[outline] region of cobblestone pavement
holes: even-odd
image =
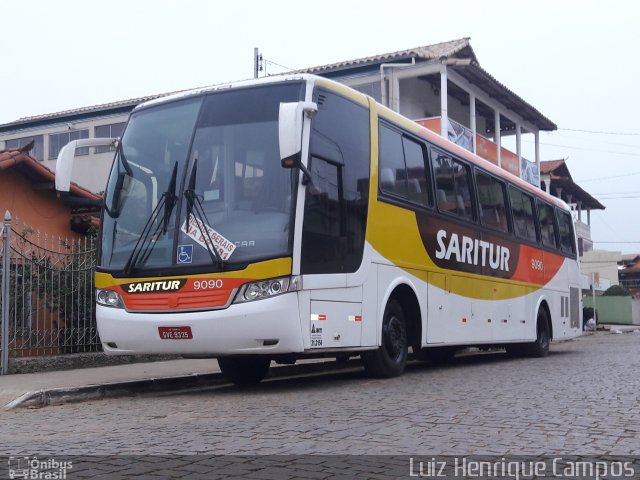
[[[108,400],[5,412],[0,416],[0,455],[154,455],[177,454],[183,455],[328,454],[420,455],[524,455],[561,454],[606,455],[640,455],[640,334],[632,333],[618,335],[599,333],[568,342],[553,344],[550,356],[542,359],[512,359],[500,352],[458,357],[449,365],[412,364],[402,377],[385,380],[368,379],[362,370],[269,381],[254,387],[221,387],[198,391]]]

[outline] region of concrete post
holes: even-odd
[[[448,86],[447,69],[446,65],[442,65],[440,75],[440,92],[441,114],[441,136],[446,139],[448,139]]]
[[[473,93],[469,93],[470,101],[470,126],[472,131],[473,139],[472,145],[473,153],[477,153],[477,141],[476,136],[477,136],[476,113],[476,98]]]
[[[9,274],[10,268],[10,243],[11,221],[11,213],[7,210],[5,214],[2,235],[3,240],[2,281],[2,290],[0,294],[2,309],[0,319],[1,332],[0,345],[1,352],[0,357],[0,375],[6,375],[8,372],[8,365],[9,357],[8,353],[9,335],[9,306],[10,278]]]
[[[498,166],[502,168],[501,153],[501,130],[500,115],[500,111],[496,109],[494,112],[494,142],[497,146],[497,158]]]

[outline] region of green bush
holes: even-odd
[[[623,287],[619,285],[613,285],[604,291],[602,295],[605,296],[631,296],[629,291]]]

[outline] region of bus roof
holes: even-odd
[[[283,74],[235,82],[231,82],[188,90],[164,97],[150,100],[135,107],[133,112],[152,106],[167,103],[181,99],[217,91],[293,81],[316,82],[333,89],[338,93],[349,91],[351,97],[359,97],[360,103],[368,103],[376,108],[379,115],[398,124],[415,134],[424,138],[430,142],[453,153],[499,177],[504,179],[536,196],[569,211],[568,205],[563,201],[551,195],[472,152],[465,149],[421,125],[384,106],[369,96],[343,84],[327,78],[311,74]]]

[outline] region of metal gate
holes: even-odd
[[[24,357],[95,351],[100,349],[95,319],[95,304],[94,275],[96,260],[95,236],[69,240],[42,234],[24,225],[20,229],[17,219],[12,222],[10,214],[6,211],[0,242],[0,251],[2,270],[0,289],[0,318],[1,322],[0,337],[0,373],[7,374],[10,357]]]

